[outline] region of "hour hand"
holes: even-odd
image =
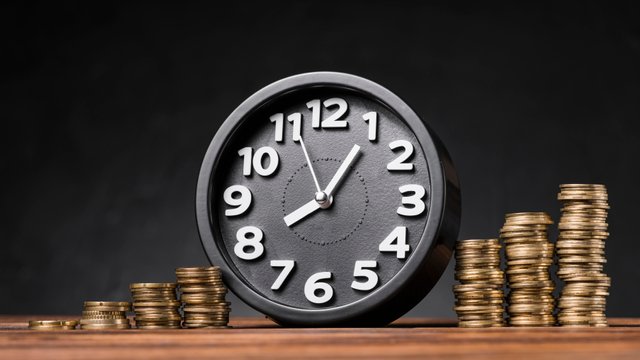
[[[287,226],[291,226],[313,213],[321,208],[319,203],[314,199],[305,204],[291,213],[284,217],[284,220]]]

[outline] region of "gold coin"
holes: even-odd
[[[130,307],[132,303],[128,302],[124,302],[106,301],[85,301],[84,304],[85,307]]]
[[[171,300],[173,301],[164,301],[154,302],[150,301],[140,302],[134,302],[133,304],[134,308],[143,307],[175,307],[180,306],[180,302],[176,300]]]
[[[127,319],[84,319],[84,318],[80,320],[80,324],[83,325],[108,325],[125,324],[129,324],[129,320]]]

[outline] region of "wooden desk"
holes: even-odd
[[[303,329],[281,328],[266,319],[252,318],[232,318],[233,330],[168,330],[72,331],[46,332],[27,330],[27,319],[61,318],[48,316],[0,316],[0,359],[11,359],[131,359],[236,358],[332,358],[465,358],[510,359],[533,358],[556,359],[627,358],[640,359],[640,319],[620,318],[610,320],[610,328],[523,328],[465,329],[454,327],[454,321],[447,320],[406,318],[384,328],[349,328]]]

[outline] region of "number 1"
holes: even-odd
[[[316,128],[320,127],[320,106],[321,104],[319,99],[315,99],[310,101],[306,103],[307,107],[311,110],[312,114],[312,128]]]
[[[290,114],[287,118],[289,122],[293,123],[293,133],[292,140],[296,142],[300,141],[301,134],[301,130],[302,114],[298,113]]]
[[[269,118],[272,123],[275,123],[275,131],[274,135],[276,143],[277,142],[282,142],[283,140],[284,124],[283,125],[284,119],[284,114],[282,113],[276,113]]]
[[[375,141],[377,137],[377,112],[370,112],[363,115],[363,119],[367,122],[369,123],[368,135],[368,139],[371,141]]]

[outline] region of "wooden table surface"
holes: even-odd
[[[47,332],[27,330],[27,319],[57,319],[70,317],[32,316],[0,316],[0,359],[112,359],[241,358],[368,358],[466,358],[511,359],[534,358],[556,359],[627,358],[640,359],[640,319],[623,318],[609,319],[610,328],[515,328],[469,329],[457,328],[452,320],[404,318],[384,328],[332,328],[310,329],[281,328],[266,319],[254,318],[232,318],[233,329],[212,330],[147,330],[87,331],[80,330]]]

